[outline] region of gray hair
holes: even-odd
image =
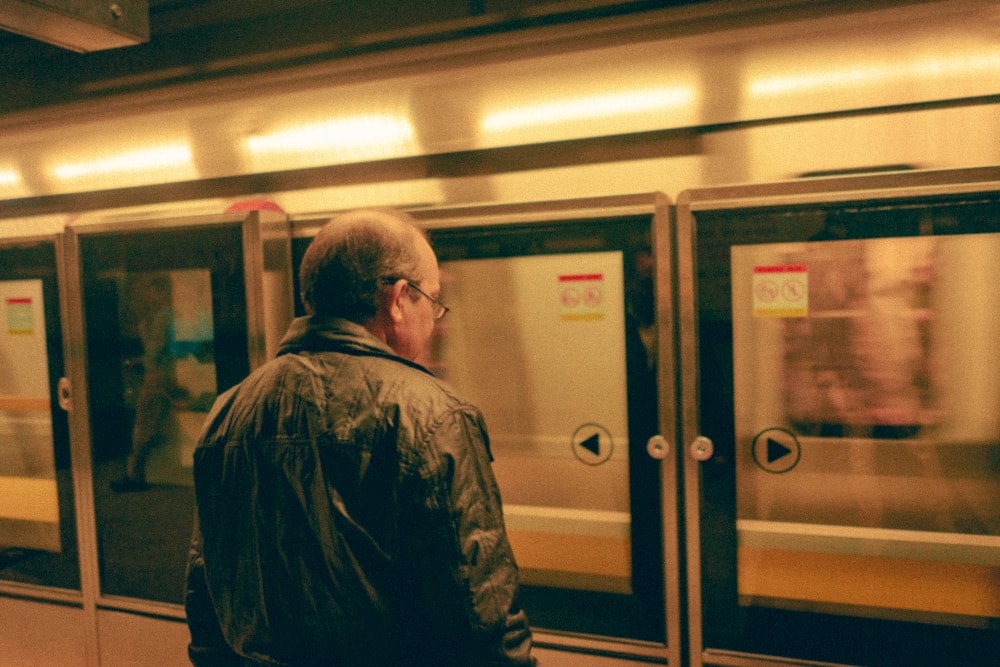
[[[310,314],[343,318],[362,324],[371,320],[377,313],[381,292],[387,279],[405,279],[417,282],[423,277],[417,274],[420,269],[418,243],[427,238],[409,214],[393,209],[364,209],[338,215],[321,228],[306,250],[299,270],[302,301]]]

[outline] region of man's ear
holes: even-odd
[[[400,322],[403,318],[402,300],[407,290],[406,280],[401,279],[392,284],[386,295],[386,310],[390,319],[394,324]]]

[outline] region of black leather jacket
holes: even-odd
[[[518,601],[518,572],[504,529],[500,497],[491,469],[487,433],[480,412],[420,366],[400,358],[359,325],[340,319],[300,318],[294,321],[276,358],[217,399],[195,452],[196,524],[189,560],[186,605],[192,640],[189,653],[195,665],[532,665],[531,633]]]

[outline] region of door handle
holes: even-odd
[[[697,436],[691,444],[689,449],[690,455],[694,460],[702,462],[706,461],[712,457],[714,453],[714,444],[711,439],[704,436]]]
[[[647,453],[652,459],[663,460],[668,456],[670,448],[669,442],[661,435],[654,435],[647,441]]]
[[[59,406],[66,412],[72,412],[72,392],[70,380],[66,377],[62,377],[58,380],[57,387],[57,398]]]

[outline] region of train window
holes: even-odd
[[[112,233],[81,234],[80,240],[87,349],[87,377],[101,589],[103,594],[180,604],[194,505],[192,470],[193,449],[203,421],[216,395],[244,377],[250,371],[247,328],[248,315],[241,231],[239,224],[212,227],[173,229],[133,229]]]
[[[67,419],[57,400],[57,382],[64,372],[55,243],[40,241],[0,246],[0,384],[0,580],[79,591],[80,580]]]
[[[1000,300],[994,288],[1000,278],[1000,196],[964,196],[695,212],[697,239],[701,432],[715,443],[715,456],[703,465],[701,524],[705,646],[850,664],[982,664],[995,657],[1000,611],[1000,401]]]

